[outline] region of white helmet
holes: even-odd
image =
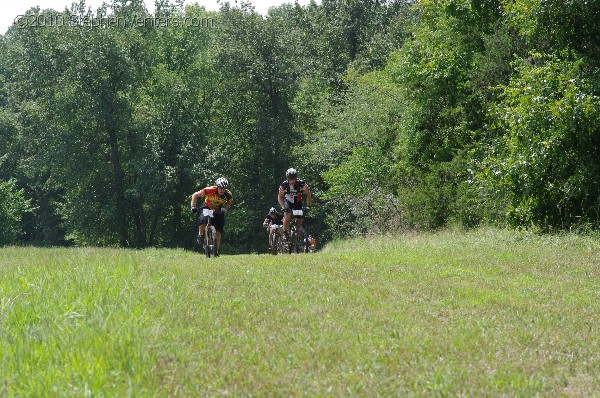
[[[286,178],[297,178],[297,173],[296,169],[292,168],[289,168],[286,172]]]
[[[216,183],[217,187],[226,188],[228,185],[228,181],[226,178],[222,177],[216,180]]]

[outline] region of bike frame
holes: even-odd
[[[299,222],[299,217],[304,215],[304,210],[292,210],[293,223],[291,229],[291,241],[289,244],[288,252],[302,253],[307,251],[306,240],[307,235],[305,229]]]
[[[282,237],[283,229],[282,225],[270,224],[269,227],[271,232],[270,236],[270,240],[269,244],[271,248],[271,254],[275,255],[283,252]]]
[[[215,256],[217,252],[216,243],[216,229],[212,224],[212,220],[214,216],[214,211],[209,209],[203,209],[203,216],[208,217],[207,223],[205,229],[205,237],[204,248],[206,257],[210,258],[211,255]]]

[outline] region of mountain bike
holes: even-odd
[[[204,240],[204,251],[207,258],[211,258],[211,255],[215,256],[217,255],[216,238],[216,230],[212,223],[214,216],[214,211],[206,208],[202,209],[203,213],[203,216],[207,217],[208,219],[205,229]]]
[[[269,227],[271,231],[269,244],[270,248],[270,253],[274,255],[284,252],[283,243],[283,229],[282,225],[275,224],[271,224]]]
[[[307,235],[306,231],[303,226],[299,222],[299,217],[303,216],[305,210],[292,210],[292,215],[293,217],[289,241],[287,243],[287,253],[303,253],[307,252],[308,248]]]

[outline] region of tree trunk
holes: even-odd
[[[146,220],[145,215],[143,209],[143,196],[135,200],[135,201],[132,207],[134,217],[134,221],[136,226],[136,246],[139,248],[143,248],[147,246],[147,231]]]
[[[113,108],[108,114],[107,127],[111,149],[110,154],[115,192],[115,207],[117,218],[119,237],[119,243],[121,247],[126,247],[128,244],[128,235],[126,221],[126,210],[124,192],[124,174],[121,165],[117,135],[114,120]]]

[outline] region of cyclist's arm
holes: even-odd
[[[196,206],[196,204],[198,197],[203,197],[204,195],[204,191],[203,189],[201,190],[196,192],[192,195],[191,202],[191,206],[192,208]]]
[[[306,197],[306,206],[309,207],[310,207],[311,203],[311,193],[309,188],[308,185],[305,185],[304,190]]]
[[[229,208],[233,203],[233,199],[231,199],[229,200],[222,205],[223,208]]]
[[[281,207],[281,208],[285,208],[284,197],[284,191],[280,190],[278,194],[278,201]]]

